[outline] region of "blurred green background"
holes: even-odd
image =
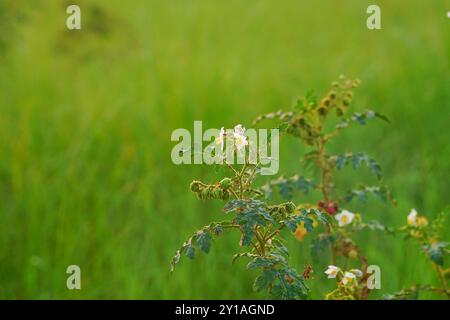
[[[375,1],[382,8],[382,30],[370,31],[366,28],[366,7],[374,1],[355,0],[339,1],[259,0],[75,1],[82,9],[82,31],[68,31],[65,26],[69,1],[36,1],[0,0],[0,299],[84,298],[167,299],[264,298],[252,292],[253,272],[245,270],[245,260],[231,267],[231,256],[239,250],[236,235],[225,235],[215,242],[209,256],[199,254],[196,260],[183,259],[173,275],[169,275],[169,262],[178,247],[199,227],[213,220],[223,219],[220,203],[198,201],[188,190],[189,182],[196,178],[212,180],[210,167],[173,165],[170,158],[172,130],[180,127],[192,129],[194,120],[202,120],[205,128],[230,127],[240,122],[248,127],[256,116],[262,113],[290,107],[295,99],[310,89],[326,94],[330,83],[341,74],[362,79],[362,84],[355,94],[355,110],[373,108],[389,116],[392,123],[375,122],[363,127],[349,129],[333,147],[342,151],[365,151],[380,162],[399,204],[394,208],[371,200],[366,207],[353,202],[347,209],[362,212],[364,219],[376,219],[387,225],[401,226],[412,207],[431,219],[448,204],[450,162],[449,132],[449,36],[448,1]],[[382,290],[373,294],[374,298],[416,283],[439,284],[424,256],[413,243],[369,231],[356,238],[371,264],[380,265],[382,273]],[[302,147],[287,137],[281,144],[281,174],[304,173],[299,165]],[[309,260],[308,241],[300,243],[293,239],[289,243],[293,265],[300,271]],[[327,261],[316,267],[313,285],[313,298],[322,298],[321,292],[335,286],[323,273]],[[82,274],[82,291],[71,291],[66,288],[66,267],[71,264],[80,265]],[[364,172],[349,169],[340,175],[341,182],[349,185],[374,178]],[[316,202],[319,195],[296,195],[295,202]]]

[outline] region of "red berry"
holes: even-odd
[[[335,207],[331,206],[328,206],[326,209],[326,211],[330,214],[334,214],[336,211]]]
[[[326,208],[326,211],[330,214],[335,214],[338,210],[338,206],[336,202],[329,202]]]

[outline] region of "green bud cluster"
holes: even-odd
[[[309,94],[299,99],[297,103],[297,112],[288,119],[288,126],[285,132],[300,138],[305,141],[307,145],[313,146],[316,144],[316,140],[321,136],[323,129],[318,119],[326,117],[332,110],[335,110],[337,116],[340,117],[347,111],[353,99],[353,94],[352,89],[355,88],[359,85],[359,80],[351,80],[347,79],[343,76],[341,76],[338,81],[332,82],[332,88],[317,104],[316,97],[311,94]]]
[[[276,205],[270,206],[269,209],[270,214],[274,216],[282,218],[295,212],[296,206],[293,202],[286,202]]]
[[[193,181],[190,185],[190,190],[196,194],[198,198],[204,200],[211,199],[215,199],[228,200],[230,197],[230,192],[229,187],[230,189],[233,180],[226,178],[215,184],[205,184],[199,181]]]

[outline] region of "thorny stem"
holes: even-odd
[[[224,162],[233,172],[237,177],[239,174],[239,173],[232,165],[225,161]]]
[[[263,237],[261,237],[261,235],[259,231],[255,227],[255,235],[260,245],[261,252],[260,253],[261,256],[265,256],[265,241]]]
[[[327,141],[321,136],[316,142],[317,150],[317,158],[316,163],[320,170],[320,178],[319,191],[322,193],[324,202],[328,204],[329,198],[328,188],[331,184],[331,178],[332,180],[331,172],[329,168],[325,146]],[[332,258],[332,264],[335,265],[336,263],[336,251],[334,245],[330,241],[330,250]],[[326,234],[329,235],[331,234],[331,227],[327,225],[326,230]],[[321,128],[323,128],[325,123],[326,118],[324,118],[322,122],[317,125]]]
[[[262,256],[261,252],[256,244],[252,241],[251,242],[251,243],[255,250],[258,254],[258,255]]]
[[[321,175],[319,188],[322,194],[323,194],[323,198],[325,202],[328,202],[329,200],[328,190],[327,189],[329,185],[329,181],[327,181],[329,177],[329,171],[326,164],[325,165],[326,159],[326,157],[325,144],[322,138],[320,138],[317,143],[318,154],[317,157],[317,164],[321,171]]]
[[[240,199],[238,195],[237,195],[235,191],[230,188],[229,191],[234,195],[236,199]]]
[[[248,164],[247,161],[246,161],[243,166],[240,173],[238,173],[238,177],[240,188],[240,199],[243,199],[244,192],[243,177],[244,174]]]
[[[444,273],[441,267],[437,265],[434,263],[432,263],[438,275],[440,282],[442,286],[443,291],[445,292],[448,298],[450,298],[450,292],[447,287],[447,282],[445,278]]]
[[[261,162],[257,162],[254,167],[252,171],[247,180],[246,185],[249,185],[251,183],[255,176],[256,172],[257,169],[260,163]]]

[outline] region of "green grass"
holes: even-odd
[[[443,0],[407,2],[377,1],[382,9],[382,30],[370,31],[365,27],[366,7],[373,2],[356,0],[342,1],[199,1],[78,1],[82,9],[82,30],[69,32],[65,27],[65,5],[52,1],[29,2],[8,0],[0,6],[0,298],[140,298],[263,298],[251,292],[254,274],[245,270],[244,260],[231,267],[231,257],[238,247],[236,235],[226,236],[215,243],[209,256],[201,255],[194,261],[183,260],[174,274],[169,275],[169,263],[178,246],[197,228],[212,220],[221,219],[221,203],[199,202],[187,189],[193,178],[208,179],[211,168],[196,166],[174,166],[170,159],[170,134],[176,127],[192,128],[193,120],[202,120],[207,129],[243,123],[247,127],[258,114],[290,106],[295,98],[311,88],[322,94],[339,74],[361,78],[362,84],[356,93],[356,109],[373,108],[391,117],[392,124],[373,123],[368,126],[349,130],[335,147],[339,150],[366,151],[382,164],[386,179],[400,201],[396,209],[373,202],[366,207],[352,206],[352,210],[361,210],[365,219],[377,219],[392,227],[403,224],[411,206],[431,218],[448,204],[450,157],[448,126],[449,92],[449,19],[445,16],[449,8]],[[383,294],[417,283],[438,283],[423,254],[411,243],[370,232],[357,238],[371,263],[381,266]],[[299,172],[298,159],[303,151],[295,141],[282,139],[281,173]],[[82,291],[66,290],[66,266],[78,264],[82,271]],[[302,270],[308,245],[292,241],[293,265]],[[316,269],[313,296],[320,299],[319,290],[331,288],[332,283],[324,279],[322,269]],[[339,178],[347,184],[364,177],[346,170]],[[295,201],[317,201],[317,197],[299,197]]]

